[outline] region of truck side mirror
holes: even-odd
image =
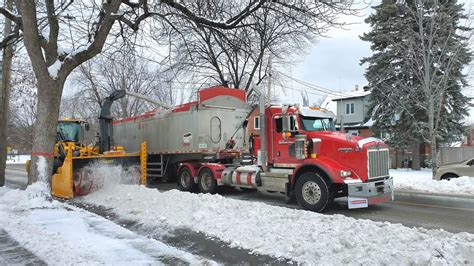
[[[283,115],[282,118],[282,131],[285,132],[289,132],[291,129],[291,120],[289,115]]]
[[[90,125],[87,121],[84,125],[85,130],[88,131],[89,131],[90,127]]]

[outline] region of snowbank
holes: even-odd
[[[294,260],[301,263],[338,265],[343,264],[395,264],[399,265],[418,264],[474,264],[474,235],[467,233],[454,234],[441,230],[428,230],[420,228],[409,228],[402,225],[385,222],[375,222],[368,220],[360,220],[340,215],[326,215],[300,210],[268,205],[263,203],[237,200],[223,197],[219,195],[195,194],[173,190],[165,192],[134,185],[112,185],[81,199],[88,203],[113,208],[113,212],[123,218],[133,220],[149,226],[165,225],[173,227],[183,227],[215,237],[227,242],[233,247],[238,247],[252,250],[256,253]]]
[[[17,155],[10,157],[11,156],[7,156],[7,160],[6,163],[9,164],[25,164],[27,160],[30,160],[30,155]]]
[[[46,263],[51,265],[92,264],[122,264],[126,263],[141,264],[159,264],[162,258],[171,261],[194,264],[203,263],[202,259],[191,254],[166,245],[158,241],[137,235],[101,217],[66,204],[50,199],[46,184],[38,182],[23,191],[0,188],[0,229],[4,229],[10,237],[17,241],[20,245],[33,253]]]
[[[409,169],[390,169],[390,175],[394,177],[394,185],[396,189],[405,189],[436,193],[452,193],[470,195],[474,195],[474,177],[462,177],[451,179],[450,181],[444,180],[437,181],[432,179],[432,174],[431,169],[424,169],[417,171]]]

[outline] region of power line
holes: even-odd
[[[335,91],[325,88],[321,86],[316,85],[300,80],[292,77],[288,75],[281,72],[278,73],[306,87],[319,92],[324,93],[325,93],[325,95],[329,94],[329,95],[342,97],[347,96],[344,94],[335,92]]]

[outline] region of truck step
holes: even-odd
[[[147,162],[147,166],[161,166],[164,165],[160,162]]]
[[[160,178],[164,176],[161,174],[151,174],[147,173],[147,177],[157,177]]]
[[[157,172],[155,171],[163,172],[163,169],[159,168],[147,168],[146,171],[149,172]]]

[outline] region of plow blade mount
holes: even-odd
[[[143,153],[143,147],[141,153],[127,153],[120,155],[116,154],[92,156],[83,156],[73,157],[71,151],[68,151],[64,161],[52,178],[51,183],[51,192],[53,196],[68,199],[78,196],[86,195],[94,189],[100,188],[105,178],[115,178],[120,179],[124,176],[130,177],[130,183],[146,185],[146,151]],[[98,165],[122,166],[122,171],[119,176],[109,176],[111,177],[101,176],[101,180],[97,180],[98,176],[94,176],[93,168]],[[105,175],[112,175],[115,173],[102,173]]]

